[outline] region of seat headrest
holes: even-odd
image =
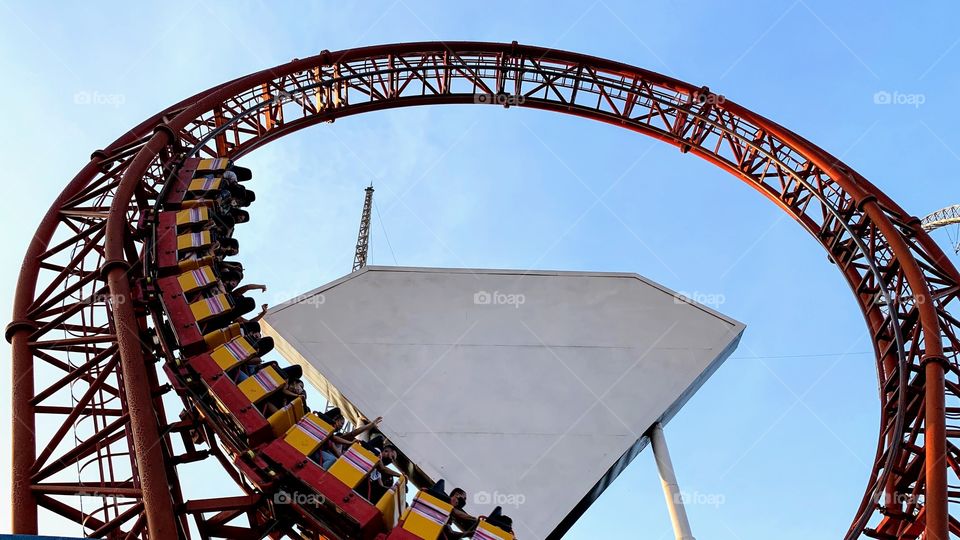
[[[259,339],[256,344],[257,354],[261,357],[272,351],[275,345],[273,337],[266,336]],[[299,375],[302,376],[302,368]],[[294,366],[299,368],[301,366]]]
[[[255,334],[261,333],[261,327],[258,321],[247,322],[241,323],[241,330],[244,335]]]
[[[235,209],[231,211],[232,219],[237,223],[246,223],[250,221],[250,217],[249,213],[243,210]]]
[[[237,299],[235,299],[234,309],[238,312],[237,314],[238,316],[251,311],[256,308],[256,302],[251,298],[245,296],[241,296]]]
[[[294,364],[290,366],[283,368],[283,372],[284,378],[288,380],[288,381],[301,379],[303,374],[302,366]],[[272,338],[265,338],[270,340],[272,345]]]
[[[512,533],[512,519],[508,516],[502,514],[502,507],[497,505],[486,519],[487,523],[498,527],[504,530],[504,531]]]
[[[239,181],[246,181],[252,179],[252,173],[250,169],[234,165],[230,167],[230,171],[235,173]]]
[[[445,481],[442,479],[440,479],[431,487],[426,491],[431,495],[446,502],[449,500],[449,496],[445,490]]]

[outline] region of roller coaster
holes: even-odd
[[[850,287],[869,330],[876,358],[880,419],[876,456],[862,498],[844,538],[948,540],[959,536],[960,427],[947,423],[960,417],[959,321],[951,314],[960,293],[960,274],[916,218],[854,170],[804,138],[706,88],[611,60],[515,43],[428,42],[384,45],[323,53],[232,80],[184,100],[149,118],[91,157],[47,211],[26,253],[6,337],[12,343],[13,399],[13,532],[36,534],[40,508],[79,524],[88,536],[116,538],[188,538],[195,529],[202,538],[312,537],[381,539],[436,538],[452,511],[440,488],[425,484],[407,508],[402,483],[382,499],[371,502],[356,490],[378,458],[358,442],[326,471],[310,457],[335,429],[321,412],[307,412],[296,399],[271,413],[264,407],[288,376],[279,366],[264,361],[255,375],[241,380],[236,371],[269,348],[250,323],[237,319],[252,308],[228,283],[231,229],[248,218],[232,203],[252,200],[241,185],[253,176],[235,162],[261,146],[302,128],[356,114],[416,105],[471,104],[527,108],[571,114],[647,135],[707,160],[745,182],[790,215],[821,244]],[[217,461],[244,495],[218,498],[192,498],[180,488],[180,468],[201,460]],[[508,521],[491,514],[473,538],[512,538]],[[186,413],[171,421],[162,398],[170,391],[180,396]],[[293,491],[315,495],[278,506],[278,497]]]

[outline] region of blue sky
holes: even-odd
[[[374,218],[372,264],[638,272],[673,289],[723,298],[720,310],[749,325],[739,349],[666,429],[682,487],[701,503],[688,507],[695,534],[701,539],[832,538],[845,532],[861,498],[875,449],[878,424],[876,377],[864,323],[840,275],[807,233],[746,185],[694,157],[635,134],[576,118],[514,108],[437,107],[383,112],[345,119],[291,135],[245,158],[256,175],[255,225],[239,232],[250,281],[269,284],[268,299],[277,302],[349,272],[363,187],[373,179],[381,219]],[[319,52],[369,44],[427,40],[515,41],[607,57],[660,72],[709,88],[788,127],[841,158],[918,216],[960,201],[957,176],[960,147],[953,116],[960,85],[960,5],[952,2],[859,4],[809,0],[726,3],[589,1],[436,3],[405,0],[349,4],[326,2],[304,7],[272,2],[169,2],[151,7],[120,3],[44,5],[0,0],[0,98],[7,104],[0,144],[6,182],[0,208],[6,234],[0,236],[0,303],[8,314],[22,254],[45,209],[91,154],[143,119],[187,95],[240,75]],[[573,540],[606,537],[671,538],[671,533],[652,457],[645,451],[568,534]],[[877,91],[922,96],[920,105],[874,103]],[[0,385],[0,438],[9,439],[9,385]],[[1,509],[0,530],[9,530],[9,509]],[[3,466],[0,500],[10,485]],[[3,444],[0,459],[9,460],[9,445]]]

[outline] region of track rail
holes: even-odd
[[[148,331],[145,315],[132,298],[129,285],[141,276],[142,240],[135,235],[139,215],[154,203],[172,163],[186,155],[236,159],[290,132],[350,115],[412,105],[469,104],[514,106],[566,113],[612,124],[659,139],[711,162],[744,181],[789,214],[823,246],[852,289],[875,346],[881,416],[875,461],[861,502],[844,537],[919,538],[943,540],[960,536],[960,508],[947,483],[960,480],[960,430],[946,424],[960,414],[959,322],[950,313],[960,294],[960,275],[920,223],[850,167],[798,135],[707,89],[611,60],[511,43],[434,42],[386,45],[324,53],[246,76],[201,93],[152,117],[92,157],[54,203],[38,229],[24,261],[7,338],[13,343],[14,397],[14,530],[36,532],[38,505],[92,528],[128,537],[185,534],[188,508],[217,506],[182,501],[170,436],[182,425],[165,419],[157,393],[162,390],[152,363],[143,361],[142,339]],[[62,425],[73,424],[81,413],[101,418],[96,429],[67,449],[60,448],[67,431],[34,436],[38,415],[59,414]],[[89,481],[51,489],[52,478],[63,478],[77,462],[96,456],[98,474]],[[101,503],[94,510],[53,498],[52,493],[90,493]],[[56,402],[64,386],[75,381],[90,389],[90,397]],[[125,406],[116,411],[91,407],[95,393],[115,394]]]

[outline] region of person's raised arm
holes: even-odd
[[[480,520],[460,508],[454,507],[451,513],[453,520],[459,528],[465,531],[468,535],[471,534],[478,524]]]
[[[376,419],[361,426],[348,433],[343,435],[344,437],[348,437],[352,439],[361,434],[369,431],[378,426],[382,421],[382,417],[377,417]]]
[[[328,438],[328,442],[336,444],[329,444],[327,448],[333,454],[338,457],[342,455],[342,451],[338,449],[338,445],[345,446],[350,446],[353,441],[345,439],[341,436],[337,435],[332,435]]]
[[[384,465],[382,461],[378,461],[376,465],[377,469],[381,472],[382,475],[386,475],[398,478],[403,476],[403,474],[399,472],[392,470],[388,466]]]
[[[268,310],[268,304],[262,304],[262,310],[257,316],[253,318],[248,320],[243,317],[239,317],[236,319],[238,322],[245,323],[257,322],[264,317]]]
[[[458,522],[470,523],[474,523],[478,521],[478,518],[475,517],[463,510],[455,507],[451,513]]]
[[[292,399],[295,399],[303,395],[291,389],[290,390],[289,385],[285,385],[281,390],[282,393]]]
[[[267,286],[260,284],[248,284],[234,289],[233,294],[242,295],[249,291],[254,290],[267,291]]]

